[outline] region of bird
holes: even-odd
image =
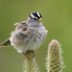
[[[26,53],[26,52],[31,50],[34,51],[39,48],[45,39],[47,35],[48,31],[45,27],[41,21],[42,17],[41,13],[37,12],[34,12],[30,13],[27,19],[23,21],[17,22],[14,24],[15,28],[10,34],[10,36],[4,41],[0,43],[0,48],[2,48],[8,46],[12,46],[16,49],[18,53]]]

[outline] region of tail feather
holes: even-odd
[[[10,46],[10,42],[9,38],[7,39],[1,43],[0,44],[0,48],[3,47]]]

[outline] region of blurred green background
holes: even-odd
[[[14,29],[13,24],[16,22],[21,21],[26,19],[28,15],[32,12],[37,11],[41,12],[43,16],[43,18],[42,22],[43,22],[45,26],[48,30],[49,31],[48,34],[47,38],[45,42],[37,51],[37,56],[40,67],[42,71],[40,72],[46,72],[45,67],[45,60],[47,52],[47,47],[49,42],[53,39],[58,39],[61,43],[63,51],[64,63],[65,61],[66,69],[65,67],[64,72],[72,72],[72,55],[71,57],[72,53],[72,0],[34,0],[36,1],[32,0],[0,0],[0,42],[7,38],[8,36],[9,38],[10,32]],[[12,47],[8,47],[6,48],[1,48],[0,51],[0,72],[22,72],[23,59],[23,55],[22,54],[18,54],[14,48]]]

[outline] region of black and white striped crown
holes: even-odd
[[[40,20],[38,19],[42,18],[42,15],[38,12],[34,12],[30,14],[30,17],[35,20]]]

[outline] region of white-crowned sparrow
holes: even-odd
[[[47,34],[47,31],[43,25],[40,21],[42,17],[42,15],[38,12],[35,12],[31,13],[27,19],[27,20],[13,24],[16,26],[14,32],[13,30],[9,38],[0,44],[0,47],[6,46],[10,45],[14,47],[19,53],[23,53],[24,52],[25,54],[26,51],[33,50],[33,51],[38,48],[39,48],[40,44],[41,45],[45,38]]]

